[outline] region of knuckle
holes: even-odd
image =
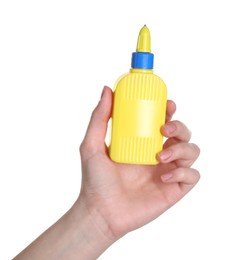
[[[200,156],[200,148],[198,147],[199,146],[193,143],[191,143],[191,147],[194,152],[198,158],[199,154]]]
[[[79,147],[79,151],[81,155],[83,154],[85,149],[85,144],[83,140]]]
[[[198,170],[194,170],[196,171],[197,179],[197,181],[199,181],[201,177],[201,175],[199,171]]]
[[[191,168],[191,170],[193,174],[192,173],[193,179],[193,183],[195,184],[199,181],[201,176],[200,175],[199,171],[193,168],[192,170]]]
[[[178,179],[179,181],[183,181],[185,177],[185,169],[184,168],[180,168],[178,172],[177,173]]]
[[[88,158],[97,152],[97,148],[93,143],[88,141],[85,138],[85,141],[84,139],[80,145],[79,150],[81,157],[81,158],[85,159]]]
[[[79,148],[80,153],[81,155],[86,154],[91,150],[90,146],[86,140],[83,140]]]
[[[189,141],[191,138],[192,134],[188,127],[182,122],[178,120],[175,120],[171,122],[175,125],[175,126],[177,130],[177,134],[179,135],[179,139],[182,139],[184,141],[189,142]]]
[[[185,126],[181,121],[177,120],[173,120],[172,123],[173,123],[177,126],[175,127],[182,129],[182,127],[186,127]]]

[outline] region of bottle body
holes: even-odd
[[[109,149],[109,153],[112,160],[120,163],[139,164],[157,164],[158,162],[156,158],[158,153],[162,150],[163,142],[163,137],[160,131],[165,122],[167,91],[165,84],[161,78],[154,74],[152,70],[131,69],[131,71],[123,76],[117,81],[114,92],[114,101],[112,117],[112,122],[111,143]]]

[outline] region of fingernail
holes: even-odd
[[[168,150],[161,152],[159,155],[159,159],[162,159],[160,160],[165,161],[171,157],[172,153],[170,150]]]
[[[170,180],[173,176],[173,174],[171,173],[166,173],[162,175],[161,176],[162,181],[166,182],[166,181]]]

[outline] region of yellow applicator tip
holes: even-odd
[[[151,52],[151,41],[150,32],[147,26],[145,24],[141,30],[140,30],[138,38],[136,52]]]
[[[154,56],[151,52],[151,45],[150,32],[147,26],[145,24],[141,30],[140,30],[138,38],[136,52],[133,52],[132,56],[131,67],[131,68],[140,69],[147,69],[152,70],[153,68],[153,62]]]

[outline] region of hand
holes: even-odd
[[[153,220],[182,198],[185,194],[191,190],[198,181],[200,176],[197,170],[190,168],[199,155],[199,149],[197,145],[189,143],[191,134],[187,127],[179,121],[170,121],[176,109],[174,102],[170,101],[167,102],[166,123],[161,130],[164,136],[168,138],[164,145],[164,149],[158,156],[159,164],[154,166],[150,165],[134,165],[114,163],[108,156],[108,151],[105,140],[108,122],[111,116],[113,94],[110,88],[105,87],[102,94],[101,100],[93,112],[85,137],[80,147],[82,164],[82,186],[80,195],[78,199],[88,211],[96,226],[113,242],[128,232],[140,227]]]
[[[160,164],[154,166],[118,164],[110,160],[105,140],[108,122],[111,116],[113,95],[111,89],[105,87],[100,101],[93,113],[84,139],[81,145],[82,177],[82,183],[80,195],[70,210],[19,254],[14,258],[15,260],[40,259],[46,260],[53,259],[96,259],[114,242],[126,233],[142,226],[156,218],[183,197],[186,193],[192,189],[199,179],[199,174],[197,170],[190,168],[199,155],[199,148],[194,144],[189,144],[190,132],[185,125],[178,121],[170,121],[175,109],[175,105],[172,101],[168,101],[166,115],[167,121],[162,130],[163,135],[168,138],[164,145],[164,149],[158,156]]]

